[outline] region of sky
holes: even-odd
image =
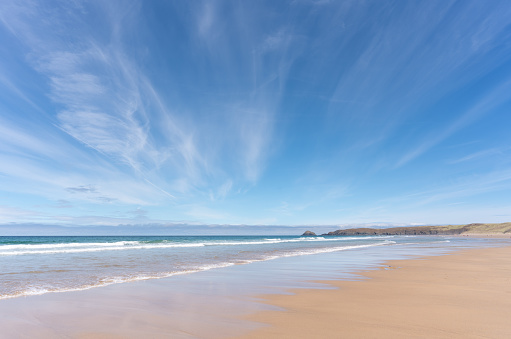
[[[84,226],[150,225],[257,225],[454,224],[511,221],[511,4],[507,1],[378,1],[233,1],[44,1],[4,0],[0,2],[0,223],[14,227],[21,224]]]

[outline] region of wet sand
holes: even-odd
[[[362,273],[367,279],[360,281],[329,281],[328,283],[338,288],[333,290],[294,290],[295,295],[272,295],[263,297],[266,303],[283,308],[283,311],[262,311],[248,318],[269,325],[255,330],[239,338],[511,338],[511,246],[505,247],[466,250],[452,254],[421,259],[392,261],[380,269]]]

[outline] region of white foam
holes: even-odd
[[[101,242],[95,243],[73,243],[51,244],[35,244],[13,245],[4,245],[0,246],[0,256],[30,255],[39,254],[54,254],[77,253],[92,252],[149,249],[181,248],[211,246],[217,246],[260,245],[286,243],[311,242],[326,242],[376,239],[373,237],[338,237],[332,238],[314,237],[308,238],[282,239],[279,238],[256,241],[249,240],[245,241],[218,241],[190,243],[175,243],[166,241],[161,243],[148,243],[137,241],[124,241],[108,243]],[[385,237],[376,237],[380,239]]]
[[[9,245],[4,245],[0,246],[0,250],[11,250],[28,249],[32,250],[43,249],[49,249],[81,247],[100,247],[123,246],[136,245],[140,243],[139,241],[121,241],[119,242],[113,242],[107,243],[109,242],[101,243],[103,242],[91,243],[71,243],[49,244],[31,244]]]
[[[0,256],[24,255],[29,254],[51,254],[74,253],[90,252],[113,251],[123,250],[146,249],[168,248],[191,247],[200,247],[204,246],[204,243],[190,244],[147,244],[137,245],[123,246],[115,245],[100,247],[78,248],[49,249],[47,250],[36,250],[14,251],[6,251],[0,252]]]
[[[370,247],[395,244],[395,241],[385,240],[386,241],[370,244],[345,246],[341,246],[329,248],[309,249],[269,256],[259,259],[249,260],[245,260],[241,262],[226,262],[214,264],[210,264],[199,266],[186,270],[170,272],[164,272],[152,275],[139,275],[124,277],[112,277],[103,279],[95,284],[91,284],[70,288],[60,288],[52,289],[31,287],[23,291],[6,295],[0,295],[0,299],[7,299],[25,296],[41,295],[48,293],[57,293],[79,291],[116,284],[138,281],[165,278],[179,275],[195,273],[214,269],[223,268],[239,264],[249,264],[254,262],[267,261],[282,258],[333,252]]]
[[[139,275],[124,277],[115,277],[105,278],[101,280],[98,283],[85,285],[79,287],[71,288],[50,289],[31,287],[23,291],[6,295],[0,295],[0,299],[10,299],[18,297],[41,295],[49,293],[58,293],[80,291],[88,290],[94,288],[107,286],[117,284],[147,280],[167,278],[174,276],[195,273],[214,269],[227,267],[235,265],[235,263],[220,263],[218,264],[211,264],[197,267],[197,268],[180,271],[169,272],[165,272],[153,275]]]

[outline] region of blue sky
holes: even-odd
[[[5,1],[0,2],[0,223],[28,223],[74,225],[165,224],[336,225],[372,223],[432,224],[511,221],[511,4],[507,1],[258,1]]]

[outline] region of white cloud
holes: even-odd
[[[199,11],[198,21],[197,23],[198,27],[198,31],[200,35],[206,38],[208,37],[215,21],[215,12],[214,1],[204,1]]]
[[[36,220],[42,215],[38,212],[9,206],[4,206],[0,205],[0,223],[7,223],[15,221],[27,221]]]
[[[185,214],[191,217],[195,221],[202,222],[221,221],[226,220],[232,218],[228,214],[206,206],[195,204],[190,205],[184,205],[181,207],[185,209]]]
[[[262,52],[268,52],[288,47],[287,45],[290,43],[292,37],[290,33],[285,29],[283,28],[267,36],[264,40],[262,44]]]
[[[154,170],[168,159],[168,151],[173,145],[160,148],[150,136],[147,109],[142,98],[148,90],[147,82],[136,65],[126,56],[120,43],[115,40],[105,43],[100,43],[92,38],[85,22],[76,8],[63,7],[51,12],[55,22],[46,22],[43,16],[49,10],[39,5],[24,10],[28,3],[13,3],[4,7],[9,15],[2,16],[2,20],[31,51],[28,58],[33,67],[48,79],[51,90],[49,96],[61,108],[57,115],[59,128],[87,146],[101,153],[104,157],[109,158],[115,163],[122,163],[132,168],[135,174],[150,185],[170,196],[164,187],[158,186],[154,182],[163,183],[165,180],[158,180]],[[69,43],[71,33],[62,28],[69,20],[68,14],[73,17],[74,32],[80,32],[80,42]],[[185,156],[195,151],[193,143],[184,137],[189,134],[185,131],[180,131],[182,142]],[[118,18],[115,13],[112,17],[112,30],[118,29]],[[31,142],[37,148],[38,138],[28,137],[23,142]],[[67,141],[55,148],[55,152],[68,147]],[[176,175],[187,175],[186,170]],[[194,161],[188,157],[187,162]],[[54,34],[48,34],[49,29]],[[98,167],[105,165],[97,163]],[[182,128],[177,126],[175,130]]]
[[[233,181],[229,179],[222,184],[217,188],[216,192],[211,191],[209,195],[211,201],[221,200],[225,199],[225,197],[230,193],[231,189],[232,191]]]

